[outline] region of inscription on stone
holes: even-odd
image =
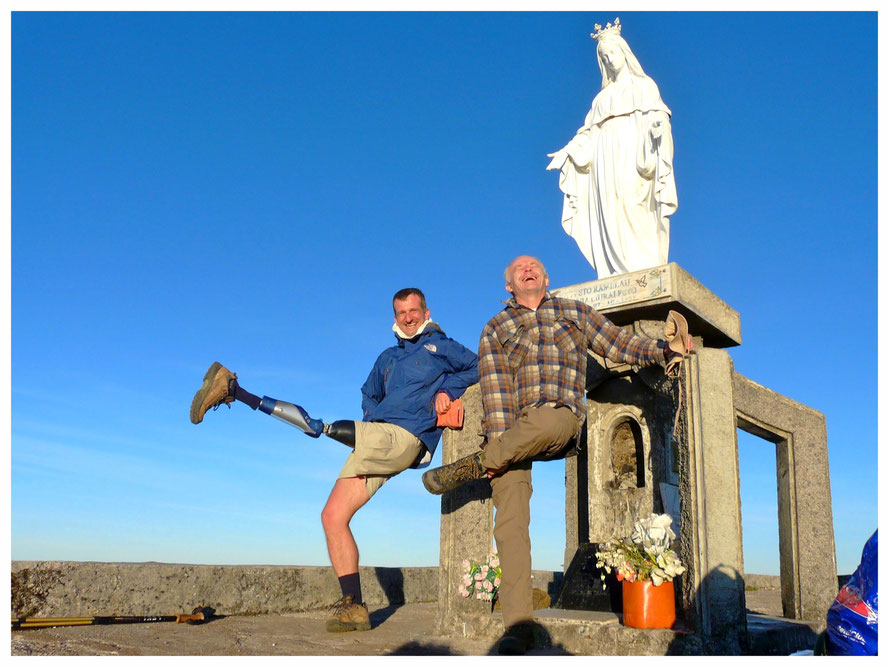
[[[622,305],[636,303],[669,295],[671,291],[671,276],[668,265],[655,268],[616,276],[553,290],[554,294],[560,297],[581,301],[599,310]]]

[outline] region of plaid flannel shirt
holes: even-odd
[[[553,297],[548,291],[536,311],[522,306],[511,297],[505,308],[487,323],[480,337],[478,364],[484,414],[483,428],[488,440],[500,434],[512,425],[524,408],[546,404],[568,406],[581,420],[585,415],[586,353],[589,349],[613,361],[643,366],[664,362],[664,342],[635,335],[615,325],[593,308],[579,301]]]

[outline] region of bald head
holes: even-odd
[[[548,277],[545,268],[540,260],[531,256],[519,256],[510,263],[505,270],[506,290],[514,296],[519,304],[532,308],[536,308],[542,300],[549,283]]]
[[[547,276],[545,268],[540,260],[531,256],[519,256],[511,262],[506,268],[504,272],[504,278],[507,285],[511,282],[514,265],[520,262],[529,260],[538,264],[543,271],[544,276]]]

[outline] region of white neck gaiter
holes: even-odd
[[[427,319],[418,329],[413,335],[409,336],[402,331],[399,327],[397,323],[394,323],[392,328],[395,334],[402,339],[409,340],[421,334],[429,324],[433,323],[432,319]]]

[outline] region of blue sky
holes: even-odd
[[[412,284],[425,290],[433,317],[450,336],[475,349],[482,326],[501,307],[503,267],[516,255],[530,252],[545,261],[554,287],[592,280],[596,276],[560,225],[561,196],[545,155],[563,146],[579,127],[600,84],[591,26],[613,20],[615,13],[264,13],[19,13],[12,15],[11,446],[11,556],[19,559],[324,565],[327,561],[319,514],[347,451],[330,439],[314,440],[242,405],[212,413],[197,427],[188,422],[189,403],[211,361],[218,360],[236,372],[247,390],[300,404],[323,419],[360,418],[360,387],[380,350],[392,344],[390,300],[396,289]],[[671,109],[679,209],[672,219],[671,258],[740,313],[744,344],[730,351],[738,373],[826,414],[838,569],[850,573],[877,522],[877,14],[621,13],[624,35]],[[440,501],[423,490],[417,470],[392,480],[352,522],[365,565],[437,565]],[[777,574],[778,554],[773,445],[743,436],[740,445],[746,570]],[[536,466],[531,531],[535,569],[563,569],[563,467]]]

